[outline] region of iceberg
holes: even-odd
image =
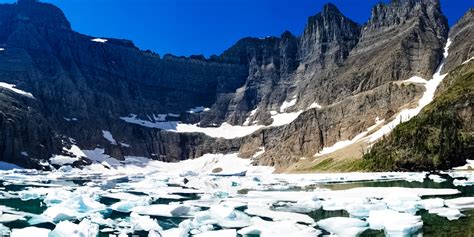
[[[254,206],[249,206],[249,208],[245,210],[245,214],[246,213],[250,215],[264,217],[272,219],[274,221],[284,221],[286,220],[293,221],[301,223],[312,224],[314,223],[314,219],[307,215],[303,214],[287,212],[274,211],[267,208]]]
[[[49,229],[34,227],[25,227],[27,228],[17,229],[12,229],[10,237],[25,237],[29,236],[40,237],[48,237],[51,231]]]
[[[338,236],[342,236],[346,237],[353,236],[358,236],[366,230],[368,225],[367,222],[355,218],[339,217],[333,217],[327,219],[321,220],[317,222],[318,226],[327,231]]]
[[[95,224],[91,223],[91,221],[87,219],[83,219],[79,224],[75,224],[71,222],[67,221],[63,221],[57,224],[54,230],[49,233],[49,237],[66,237],[64,236],[73,237],[94,237],[98,235],[99,231],[99,226]]]
[[[252,225],[241,229],[238,232],[238,234],[245,236],[251,235],[249,236],[272,237],[278,236],[282,237],[286,236],[299,237],[310,237],[319,236],[321,233],[321,231],[309,226],[308,226],[291,221],[279,221],[275,222],[262,220],[261,218],[257,217],[252,217]]]
[[[369,216],[367,220],[371,229],[379,230],[383,230],[387,236],[410,236],[415,233],[416,233],[422,228],[423,224],[420,216],[416,216],[408,213],[402,213],[392,210],[374,210],[369,212]]]
[[[163,204],[154,204],[156,205],[142,206],[138,206],[131,209],[132,211],[137,213],[141,215],[157,216],[168,217],[181,217],[188,216],[189,212],[190,212],[191,208],[188,206],[177,204],[171,204],[167,205]]]
[[[219,205],[214,205],[210,207],[209,211],[209,215],[211,219],[216,220],[216,223],[220,226],[224,228],[240,228],[245,227],[250,225],[250,217],[241,211],[235,210],[232,208]]]

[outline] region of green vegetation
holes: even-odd
[[[311,172],[309,173],[318,172],[348,172],[363,171],[367,170],[367,169],[363,160],[358,158],[352,158],[348,159],[336,160],[332,158],[325,158],[313,166],[295,170],[301,172]]]
[[[466,159],[474,157],[474,127],[473,123],[474,81],[474,63],[472,62],[452,70],[440,88],[440,93],[432,103],[425,107],[419,115],[407,122],[397,126],[391,134],[373,146],[370,152],[364,155],[362,166],[366,169],[374,171],[399,170],[409,171],[424,170],[447,169],[464,164]]]

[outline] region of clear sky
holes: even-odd
[[[372,6],[382,0],[42,0],[56,5],[63,10],[76,31],[93,36],[102,37],[123,38],[133,40],[136,45],[143,49],[150,49],[160,54],[171,53],[177,55],[203,54],[207,56],[214,54],[219,54],[232,45],[241,38],[248,36],[258,37],[273,36],[279,36],[283,31],[288,30],[297,35],[302,33],[308,17],[319,12],[324,4],[329,1],[338,6],[342,13],[358,23],[363,23],[369,18]],[[454,24],[470,7],[474,7],[474,0],[441,0],[443,11],[449,20],[450,25]],[[0,0],[9,4],[15,0]]]

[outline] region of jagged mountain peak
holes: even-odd
[[[349,52],[356,44],[358,40],[360,32],[360,26],[342,14],[335,5],[329,3],[323,6],[323,10],[317,14],[308,18],[308,22],[301,38],[301,45],[300,56],[302,60],[318,60],[322,66],[334,61],[339,63],[347,56]],[[326,52],[331,51],[331,47],[339,52],[334,60],[330,59],[328,62],[324,55]],[[334,43],[334,45],[329,44]]]
[[[0,17],[3,22],[8,21],[12,21],[22,23],[30,23],[38,27],[58,28],[66,30],[71,30],[71,25],[62,11],[57,7],[51,4],[47,3],[43,3],[36,0],[20,0],[15,4],[0,4],[0,8],[4,9],[0,13]]]
[[[376,5],[372,9],[372,13],[368,23],[368,25],[393,25],[402,23],[406,20],[414,16],[419,16],[426,15],[430,18],[433,18],[433,15],[442,15],[439,0],[393,0],[389,3],[384,3],[382,2]]]
[[[337,6],[331,3],[327,3],[323,6],[323,10],[322,12],[326,13],[330,13],[341,14],[341,13],[337,7]]]

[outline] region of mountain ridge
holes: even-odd
[[[449,27],[437,1],[419,0],[402,0],[374,7],[372,20],[361,26],[347,18],[332,4],[324,5],[322,12],[310,17],[302,36],[295,36],[287,31],[282,33],[281,38],[243,38],[219,56],[207,59],[200,56],[188,57],[162,56],[138,49],[131,41],[105,38],[95,38],[72,31],[69,23],[62,12],[52,5],[33,1],[23,1],[17,4],[4,4],[0,6],[0,25],[9,25],[0,30],[0,43],[5,48],[0,54],[0,75],[9,83],[33,94],[35,99],[20,97],[2,89],[2,97],[9,109],[2,110],[0,137],[0,160],[36,168],[49,168],[39,165],[55,155],[71,156],[78,159],[74,166],[92,162],[70,153],[69,148],[74,145],[86,150],[103,149],[105,154],[121,159],[125,156],[140,156],[172,162],[201,156],[207,153],[240,152],[242,156],[250,157],[264,146],[266,152],[258,158],[257,163],[284,167],[296,162],[303,156],[310,156],[339,141],[352,138],[374,124],[377,119],[388,119],[420,96],[423,89],[416,85],[402,86],[396,82],[415,75],[425,77],[432,74],[441,60]],[[200,130],[211,129],[227,124],[257,131],[246,136],[229,139],[207,136],[201,133],[175,133],[177,126],[184,125]],[[103,137],[102,131],[108,131],[118,142],[112,144]],[[277,119],[290,116],[295,117],[280,126],[274,126]],[[169,129],[155,129],[154,125],[169,126]],[[14,21],[10,20],[12,15],[22,15]],[[42,11],[52,11],[50,15],[44,17]],[[135,119],[131,124],[122,118]],[[470,45],[460,45],[460,51]],[[58,21],[49,25],[50,18]],[[40,15],[31,18],[28,14]],[[466,56],[458,56],[458,61]],[[152,124],[151,128],[142,124]]]

